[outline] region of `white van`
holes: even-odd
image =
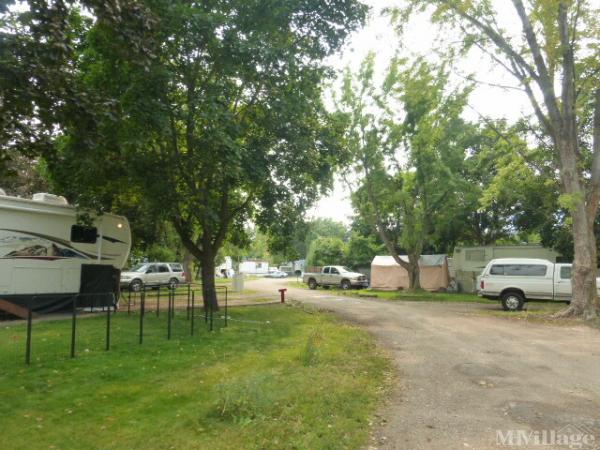
[[[485,298],[501,300],[504,310],[511,311],[521,310],[525,302],[529,300],[548,300],[569,302],[572,296],[571,281],[571,264],[555,263],[541,259],[514,258],[492,259],[487,265],[478,279],[478,295]]]

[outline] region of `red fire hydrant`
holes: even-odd
[[[280,294],[281,298],[281,303],[285,303],[285,291],[286,293],[287,289],[279,289]]]

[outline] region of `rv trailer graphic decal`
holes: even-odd
[[[65,242],[59,239],[35,233],[27,233],[14,230],[1,229],[0,232],[0,259],[26,259],[47,260],[51,261],[70,258],[95,259],[95,255],[76,250]],[[110,259],[104,257],[101,259]]]

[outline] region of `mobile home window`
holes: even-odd
[[[80,225],[72,225],[71,230],[71,234],[70,241],[76,243],[86,243],[93,244],[97,242],[97,238],[98,234],[96,227],[91,227]]]
[[[465,253],[465,259],[468,261],[485,261],[485,251],[483,250],[467,250]]]

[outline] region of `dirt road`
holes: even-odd
[[[338,297],[325,290],[310,291],[286,286],[286,280],[264,280],[249,281],[248,287],[254,290],[272,294],[280,287],[288,287],[288,297],[332,310],[369,331],[388,349],[398,370],[397,384],[381,414],[381,423],[376,429],[370,448],[389,449],[502,449],[502,439],[520,439],[521,448],[569,448],[556,445],[535,446],[535,431],[551,433],[581,435],[586,439],[584,448],[600,448],[600,331],[583,326],[561,326],[523,322],[473,314],[474,309],[496,307],[473,304],[401,302],[389,302]],[[553,437],[548,433],[539,443],[551,444]],[[522,430],[528,434],[530,441],[518,436]]]

